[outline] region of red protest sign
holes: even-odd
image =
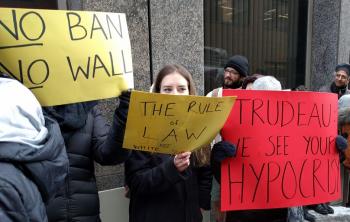
[[[337,132],[337,95],[329,93],[300,92],[240,90],[224,90],[223,95],[228,96],[234,95],[238,97],[227,121],[221,132],[223,138],[237,145],[237,155],[224,161],[221,170],[221,206],[224,211],[231,210],[254,209],[277,208],[312,204],[340,199],[341,191],[339,161],[338,153],[335,146],[335,139]]]

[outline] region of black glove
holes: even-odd
[[[347,148],[348,146],[347,140],[342,136],[340,135],[339,134],[336,138],[336,146],[339,152],[343,153]]]
[[[118,126],[119,127],[125,128],[128,112],[130,99],[131,91],[132,90],[128,90],[126,91],[122,91],[121,95],[118,98],[119,103],[116,109],[115,110],[114,117],[114,121]],[[123,137],[124,136],[124,132],[122,132],[122,135],[119,136]]]
[[[126,90],[128,91],[123,91],[119,97],[118,96],[119,102],[119,103],[116,109],[115,108],[114,119],[114,127],[116,127],[118,128],[117,133],[117,137],[119,137],[119,141],[123,141],[125,128],[126,126],[126,122],[128,114],[131,91],[132,90]]]
[[[112,165],[121,163],[125,161],[129,156],[131,152],[126,149],[122,149],[125,131],[129,105],[131,91],[123,91],[118,100],[117,108],[115,109],[112,126],[111,125],[108,135],[102,147],[98,150],[102,153],[98,156],[101,156],[101,162],[106,165]]]
[[[212,157],[216,162],[220,162],[220,163],[225,159],[229,157],[233,157],[236,153],[236,149],[235,145],[227,141],[221,141],[215,144],[214,145],[212,151]]]
[[[211,165],[214,176],[218,182],[219,183],[220,183],[221,177],[221,162],[225,159],[229,157],[233,157],[236,153],[236,149],[235,145],[227,141],[221,141],[215,144],[214,144],[213,148],[211,152]]]

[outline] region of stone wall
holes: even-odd
[[[154,0],[150,0],[151,28],[150,27],[152,42],[152,59],[154,70],[154,76],[165,65],[171,63],[176,63],[181,64],[187,68],[193,76],[198,94],[204,94],[204,42],[203,1],[193,0],[168,0],[164,1]]]
[[[311,71],[310,86],[312,90],[318,90],[322,85],[326,84],[330,84],[333,78],[333,74],[335,66],[338,62],[338,42],[339,24],[341,5],[342,0],[313,0],[312,20],[311,61]]]
[[[348,0],[342,0],[340,14],[340,18],[339,37],[338,58],[338,63],[350,62],[350,12],[350,1]]]
[[[68,9],[92,11],[99,11],[121,13],[126,13],[128,27],[131,43],[134,75],[135,89],[148,91],[152,80],[156,74],[165,64],[174,63],[179,63],[186,67],[193,75],[199,94],[203,94],[204,90],[204,65],[204,45],[203,22],[203,1],[193,0],[168,0],[164,1],[152,0],[140,0],[136,1],[122,0],[67,0]],[[123,166],[102,167],[96,164],[96,174],[99,190],[109,189],[123,185]],[[101,102],[100,108],[110,123],[115,107],[116,99],[112,99]]]

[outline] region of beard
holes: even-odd
[[[243,82],[241,79],[235,80],[237,81],[233,81],[230,79],[224,79],[223,86],[224,89],[236,89],[241,87]]]

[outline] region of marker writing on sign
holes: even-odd
[[[246,203],[264,199],[266,203],[270,202],[272,196],[277,196],[285,200],[292,199],[298,196],[305,199],[314,198],[323,193],[334,194],[339,191],[339,158],[329,156],[329,154],[336,152],[333,148],[335,144],[335,140],[333,136],[321,137],[317,136],[309,137],[303,136],[303,142],[305,153],[309,157],[301,160],[297,159],[281,159],[281,161],[275,161],[277,156],[285,157],[289,156],[289,144],[290,136],[269,136],[267,139],[269,144],[266,148],[265,156],[271,158],[261,162],[256,161],[252,162],[229,162],[227,166],[228,180],[223,182],[228,183],[230,204],[233,204],[233,198],[239,196],[240,203]],[[246,190],[248,183],[253,186],[253,190]]]
[[[305,199],[311,198],[315,198],[318,194],[323,193],[333,194],[339,191],[339,158],[333,158],[321,161],[321,160],[316,158],[314,159],[304,159],[301,168],[297,167],[299,165],[289,161],[283,162],[269,161],[258,164],[250,163],[240,163],[240,170],[233,170],[233,163],[229,162],[226,166],[227,167],[228,179],[227,181],[229,190],[229,204],[233,204],[233,199],[238,197],[240,203],[254,202],[258,199],[264,199],[266,203],[270,202],[272,195],[277,196],[286,200],[295,198],[296,196],[300,196]],[[245,185],[248,180],[253,181],[253,190],[247,190]],[[326,180],[320,180],[323,173],[327,171]],[[304,185],[311,182],[311,190]],[[272,191],[272,187],[277,188]]]
[[[116,20],[112,20],[108,14],[105,14],[103,18],[97,16],[97,14],[93,13],[92,21],[84,21],[82,25],[82,19],[78,13],[72,12],[67,12],[66,16],[67,16],[68,29],[70,38],[73,41],[82,40],[86,38],[93,39],[95,35],[99,34],[103,36],[106,40],[116,38],[123,38],[123,33],[120,15],[112,18]],[[85,23],[89,23],[89,26],[84,26]]]
[[[196,132],[195,132],[192,130],[185,128],[184,130],[184,134],[181,134],[181,136],[175,128],[173,128],[163,134],[164,135],[160,137],[163,139],[160,139],[161,143],[168,143],[166,142],[177,143],[179,139],[180,138],[185,139],[188,141],[192,140],[190,139],[198,140],[205,131],[206,131],[207,127],[205,125],[203,128]],[[150,135],[148,132],[149,128],[146,126],[144,126],[144,129],[142,137],[146,139],[155,140],[159,140],[154,136]]]
[[[322,104],[316,103],[312,104],[311,112],[306,112],[306,108],[311,105],[304,102],[299,102],[294,106],[290,101],[278,100],[274,101],[259,99],[243,99],[237,98],[239,117],[239,124],[243,125],[246,124],[252,125],[261,124],[266,124],[272,126],[277,126],[284,127],[292,125],[298,126],[302,126],[306,127],[312,125],[310,124],[316,123],[320,127],[325,128],[330,126],[332,113],[337,108],[332,106],[332,104]]]
[[[0,50],[8,50],[13,48],[17,48],[39,46],[43,46],[43,43],[37,41],[41,40],[45,33],[46,29],[46,25],[44,20],[40,13],[33,11],[29,11],[21,15],[17,16],[17,10],[13,9],[11,12],[12,16],[12,20],[11,24],[7,24],[2,20],[0,18],[0,30],[2,30],[4,34],[8,34],[9,38],[21,43],[10,45],[1,45],[0,41]],[[47,61],[43,59],[38,59],[31,61],[26,62],[21,59],[17,60],[17,70],[10,70],[7,65],[0,61],[0,66],[1,70],[5,72],[15,79],[19,80],[23,85],[24,81],[24,77],[26,77],[31,85],[27,87],[31,89],[42,88],[44,83],[48,80],[50,72],[49,65]],[[30,25],[31,21],[36,23],[37,29],[33,29]],[[30,43],[22,43],[27,40]],[[15,73],[19,75],[17,77]]]
[[[0,67],[3,70],[13,78],[18,80],[19,81],[23,84],[24,84],[24,77],[28,77],[27,78],[32,85],[27,87],[30,89],[42,88],[44,83],[48,80],[50,73],[49,65],[47,61],[43,59],[39,59],[26,63],[20,59],[19,61],[18,59],[18,69],[16,70],[11,70],[7,67],[1,62],[0,63]],[[20,75],[14,75],[18,73]]]
[[[5,45],[0,45],[0,50],[22,47],[38,46],[42,46],[44,44],[40,42],[34,42],[41,39],[45,33],[46,27],[44,20],[38,12],[32,11],[27,12],[17,18],[17,13],[15,9],[11,10],[12,14],[12,24],[5,24],[0,18],[0,29],[4,29],[5,33],[6,33],[14,39],[14,40],[23,42],[24,39],[30,42],[25,44]],[[37,28],[35,33],[30,25],[30,22],[26,22],[29,20],[37,24],[38,30]]]
[[[96,76],[98,71],[99,71],[109,77],[117,76],[125,74],[132,73],[132,67],[127,67],[125,60],[125,56],[123,50],[121,50],[116,59],[110,51],[108,54],[108,60],[103,60],[100,55],[96,54],[91,57],[87,57],[86,64],[82,64],[74,65],[73,59],[69,56],[67,56],[67,62],[71,72],[74,81],[77,81],[78,77],[81,76],[86,79],[92,79]],[[122,60],[123,66],[121,72],[116,72],[116,68],[115,61],[117,59]],[[77,58],[79,62],[82,58]]]

